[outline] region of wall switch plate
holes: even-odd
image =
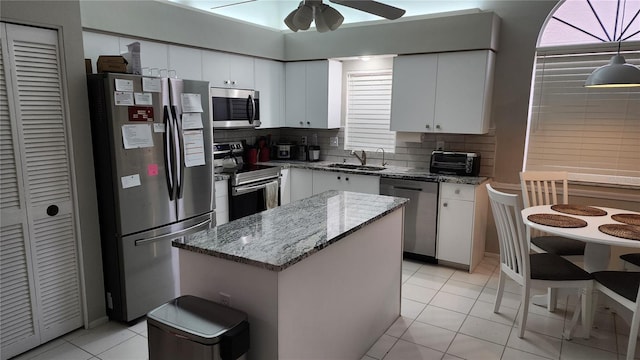
[[[223,292],[219,292],[220,298],[220,302],[221,304],[226,306],[230,306],[231,297],[232,296]]]
[[[301,144],[303,145],[307,145],[307,136],[302,136],[301,139]]]
[[[436,150],[444,150],[445,142],[441,140],[437,141],[436,142]]]
[[[329,140],[329,145],[334,147],[338,147],[339,145],[338,141],[338,137],[330,137]]]

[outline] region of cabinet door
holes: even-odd
[[[316,128],[327,128],[328,110],[328,103],[329,85],[328,81],[329,71],[329,61],[314,61],[306,63],[306,118],[305,127]]]
[[[202,51],[202,64],[203,80],[209,81],[211,87],[228,87],[229,80],[229,68],[225,54],[213,51]]]
[[[313,179],[312,170],[304,169],[291,168],[290,171],[291,186],[290,191],[290,200],[291,202],[295,201],[312,196],[313,194]]]
[[[241,89],[255,89],[254,68],[254,60],[252,57],[239,55],[227,54],[223,54],[225,55],[229,71],[230,87]]]
[[[169,45],[168,54],[169,52],[168,64],[169,70],[175,70],[177,77],[181,79],[198,80],[202,80],[202,57],[201,50],[197,49],[179,46]]]
[[[493,64],[493,53],[487,50],[477,51],[438,54],[437,88],[435,106],[435,125],[441,127],[440,131],[448,133],[459,133],[482,134],[488,131],[489,118],[488,113],[491,100],[491,79]]]
[[[391,123],[390,127],[392,131],[426,132],[434,131],[434,112],[436,93],[437,55],[425,54],[421,55],[415,55],[399,56],[394,59],[393,73],[391,113]]]
[[[277,128],[285,126],[283,113],[284,109],[284,82],[285,72],[283,63],[276,61],[261,59],[255,59],[255,89],[260,92],[260,118],[261,124],[259,128]]]
[[[291,186],[290,169],[280,169],[280,197],[281,205],[287,204],[291,202]]]
[[[358,192],[372,194],[380,194],[380,177],[376,176],[369,175],[347,174],[345,178],[347,185],[345,190],[354,192]]]
[[[318,170],[313,170],[313,195],[318,194],[328,190],[347,190],[347,184],[346,179],[349,175],[341,172],[326,171]]]
[[[215,211],[216,215],[216,225],[221,225],[229,222],[229,211],[228,188],[228,180],[219,180],[215,182],[215,199],[216,207]]]
[[[303,62],[291,62],[285,64],[285,92],[286,96],[285,105],[285,123],[287,127],[302,127],[306,122],[306,64]]]
[[[459,264],[470,265],[473,223],[474,203],[470,201],[442,198],[440,204],[438,218],[438,228],[437,259],[452,262]]]

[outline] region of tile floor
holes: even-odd
[[[571,341],[563,340],[561,335],[570,320],[576,299],[569,298],[560,299],[557,312],[549,313],[543,308],[531,305],[525,336],[522,340],[516,336],[517,326],[515,319],[519,306],[519,287],[512,281],[507,282],[500,314],[493,314],[493,301],[498,281],[497,272],[497,258],[485,258],[473,274],[444,267],[409,261],[404,261],[401,316],[378,340],[361,360],[480,359],[581,359],[624,359],[627,344],[628,326],[620,317],[602,308],[597,310],[594,329],[589,340],[575,338]],[[78,330],[19,356],[14,360],[75,360],[96,359],[111,360],[148,359],[146,321],[143,320],[132,326],[111,322],[90,330]]]

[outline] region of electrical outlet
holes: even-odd
[[[307,145],[307,136],[302,136],[301,139],[301,144],[303,145]]]
[[[330,137],[329,140],[329,145],[334,147],[338,147],[339,146],[338,141],[338,137]]]
[[[220,302],[221,304],[226,306],[230,306],[231,295],[227,294],[223,292],[219,292],[220,298]]]
[[[445,142],[441,140],[437,141],[436,142],[436,150],[444,150]]]

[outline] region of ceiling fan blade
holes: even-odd
[[[394,20],[399,18],[405,14],[405,10],[396,7],[381,3],[377,1],[371,0],[328,0],[334,3],[369,13],[383,17],[390,20]]]

